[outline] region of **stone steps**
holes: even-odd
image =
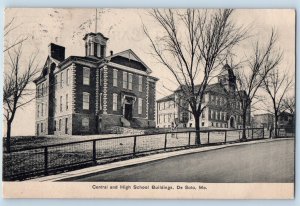
[[[110,129],[113,133],[127,135],[138,135],[145,134],[145,131],[143,130],[127,127],[113,126],[115,127],[111,127]]]

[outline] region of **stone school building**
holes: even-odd
[[[49,46],[49,54],[39,77],[34,80],[36,87],[36,135],[66,135],[97,134],[116,126],[134,127],[139,128],[155,127],[155,90],[157,78],[151,76],[151,70],[131,49],[114,54],[111,51],[109,56],[106,55],[107,45],[108,38],[99,33],[87,33],[83,39],[83,46],[85,46],[85,56],[70,56],[65,59],[65,47],[51,43]]]
[[[217,83],[207,85],[205,92],[204,98],[202,103],[205,107],[200,117],[200,127],[204,129],[213,128],[217,128],[242,129],[242,102],[248,98],[249,98],[244,91],[237,90],[236,77],[232,69],[227,64],[222,68],[222,72],[217,77]],[[195,127],[195,121],[193,115],[186,110],[190,109],[186,101],[184,101],[184,95],[179,87],[173,94],[157,100],[157,127],[164,128],[169,128],[173,126],[179,127]],[[251,111],[249,107],[246,114],[246,127],[250,127],[251,119]],[[196,85],[194,90],[198,91],[200,85]]]

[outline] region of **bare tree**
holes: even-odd
[[[12,51],[8,51],[7,53],[9,61],[8,65],[9,69],[5,70],[4,78],[3,97],[4,111],[4,115],[6,122],[7,127],[6,136],[6,148],[7,152],[11,152],[10,151],[11,127],[16,114],[17,110],[33,100],[35,97],[31,98],[34,93],[34,90],[28,89],[28,86],[32,81],[38,71],[36,61],[36,55],[32,56],[27,64],[27,68],[23,68],[21,63],[22,49],[22,44],[19,45]]]
[[[4,27],[4,37],[7,37],[12,31],[16,29],[19,25],[15,26],[14,23],[15,18],[12,18]],[[22,43],[26,40],[27,40],[28,37],[24,37],[22,36],[18,38],[12,43],[4,46],[4,48],[3,52],[5,52],[14,47]]]
[[[284,110],[288,110],[290,113],[294,115],[295,113],[295,108],[296,106],[295,101],[295,97],[293,96],[285,96],[283,100],[283,108]]]
[[[208,10],[188,9],[182,10],[162,9],[154,9],[149,13],[162,31],[162,36],[153,38],[144,25],[144,31],[151,43],[154,57],[166,68],[171,72],[180,91],[179,98],[183,103],[177,105],[190,105],[182,108],[193,114],[195,121],[196,137],[196,144],[200,145],[200,116],[205,107],[202,102],[208,82],[214,77],[215,72],[218,68],[224,62],[234,46],[244,39],[247,31],[245,28],[236,26],[231,19],[233,10],[229,9],[219,10]],[[196,84],[198,81],[200,84]]]
[[[254,47],[253,53],[247,60],[247,65],[244,70],[239,70],[237,73],[237,88],[239,92],[237,93],[241,102],[241,112],[243,127],[243,131],[242,140],[246,140],[246,126],[250,121],[250,107],[256,103],[261,100],[258,97],[257,92],[261,87],[269,72],[273,70],[280,62],[282,58],[282,52],[276,47],[277,37],[276,32],[272,29],[270,37],[265,46],[261,45],[261,43],[257,41]]]
[[[264,89],[267,93],[270,98],[271,102],[271,108],[267,109],[267,111],[274,115],[275,137],[279,136],[278,135],[278,120],[280,113],[280,112],[284,111],[284,108],[283,99],[286,95],[288,90],[291,88],[292,84],[292,79],[289,78],[287,74],[279,72],[279,68],[278,67],[274,69],[273,69],[264,80],[263,87]]]

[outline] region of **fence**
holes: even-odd
[[[196,135],[196,131],[172,132],[154,134],[136,135],[117,137],[97,139],[57,144],[26,149],[15,150],[10,153],[4,153],[3,162],[3,180],[22,180],[33,176],[46,175],[89,166],[116,160],[122,158],[131,158],[140,155],[148,154],[152,152],[169,151],[176,149],[181,149],[218,144],[223,144],[237,142],[241,140],[243,129],[235,129],[231,130],[225,129],[220,129],[216,130],[201,130],[200,135],[201,145],[195,145]],[[264,128],[250,128],[245,131],[247,140],[269,138],[269,135],[265,132]]]
[[[287,127],[283,128],[278,128],[277,130],[277,138],[286,137],[295,137],[295,128],[293,127]],[[275,130],[272,131],[272,136],[274,137],[276,136],[275,134]]]

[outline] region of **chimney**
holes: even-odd
[[[63,61],[65,58],[65,47],[59,45],[53,44],[55,43],[50,43],[48,47],[49,49],[49,56],[59,61]]]
[[[111,57],[113,55],[113,51],[111,49],[110,53]]]

